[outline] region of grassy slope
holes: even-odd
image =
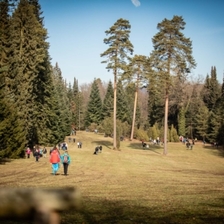
[[[223,155],[219,150],[204,147],[200,143],[196,143],[195,147],[191,150],[186,150],[186,147],[180,143],[168,143],[168,155],[164,157],[162,148],[150,146],[148,150],[143,150],[139,141],[127,141],[121,142],[121,151],[112,150],[112,140],[101,135],[87,132],[77,132],[76,141],[83,141],[83,149],[78,149],[76,143],[69,143],[69,152],[72,158],[72,162],[69,168],[69,176],[58,175],[53,177],[51,174],[51,167],[47,158],[41,158],[39,163],[36,163],[33,158],[29,159],[16,160],[0,166],[0,186],[23,187],[54,187],[75,186],[81,189],[83,205],[81,211],[76,212],[72,211],[63,213],[62,218],[62,223],[137,223],[224,223],[224,160]],[[103,152],[98,155],[93,155],[94,149],[98,144],[103,144]],[[64,173],[60,167],[59,174]]]

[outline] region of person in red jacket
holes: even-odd
[[[50,162],[52,165],[53,175],[57,175],[56,174],[59,168],[60,159],[60,155],[57,148],[55,146],[54,148],[50,155]]]

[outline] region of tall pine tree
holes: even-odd
[[[101,57],[106,57],[107,59],[101,63],[107,63],[107,64],[106,68],[113,71],[114,79],[114,108],[113,119],[114,125],[113,144],[113,148],[116,149],[117,147],[116,130],[117,130],[116,126],[117,102],[117,83],[118,77],[122,71],[126,70],[127,59],[129,59],[129,54],[132,54],[133,50],[133,46],[129,39],[130,30],[131,26],[128,20],[122,19],[122,18],[117,20],[114,24],[109,30],[105,31],[106,35],[109,35],[109,37],[104,39],[104,43],[108,45],[109,45],[109,47],[106,51],[101,54]]]
[[[185,22],[181,16],[174,16],[171,20],[165,19],[160,23],[158,25],[159,32],[154,36],[152,40],[154,49],[150,56],[152,64],[151,65],[153,69],[157,72],[159,81],[163,86],[164,93],[165,99],[165,106],[164,129],[164,154],[167,155],[167,147],[168,113],[168,107],[170,88],[171,90],[173,76],[180,75],[184,76],[188,71],[196,65],[194,60],[192,56],[192,44],[190,39],[185,37],[181,30],[184,30],[185,26]]]

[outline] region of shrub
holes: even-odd
[[[143,140],[148,141],[149,137],[147,133],[147,132],[142,129],[135,129],[134,134],[135,132],[134,138],[141,140]]]

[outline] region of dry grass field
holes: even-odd
[[[38,188],[50,188],[70,186],[76,187],[81,191],[82,199],[82,205],[79,211],[68,211],[62,213],[62,224],[75,224],[75,223],[86,224],[156,224],[170,223],[191,224],[211,223],[218,224],[224,223],[224,154],[222,150],[218,150],[209,146],[204,146],[200,143],[196,143],[193,150],[187,150],[185,146],[181,143],[168,143],[168,155],[164,156],[162,147],[150,145],[149,149],[143,150],[140,141],[125,141],[121,142],[121,151],[112,150],[112,139],[104,137],[103,135],[86,132],[77,132],[76,141],[82,141],[83,146],[80,150],[75,143],[69,143],[69,152],[72,160],[67,177],[63,175],[62,166],[59,171],[59,175],[55,176],[51,175],[51,165],[48,158],[43,158],[37,163],[33,157],[26,159],[16,160],[0,165],[0,187],[11,187],[21,188],[25,187]],[[103,147],[102,153],[93,156],[94,149],[100,143]],[[1,224],[7,224],[28,223],[25,222],[0,221]]]

